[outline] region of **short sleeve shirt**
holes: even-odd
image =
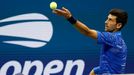
[[[99,32],[98,30],[97,35],[98,33],[97,39],[97,43],[102,45],[100,56],[100,66],[99,66],[101,70],[102,73],[106,73],[119,74],[124,73],[126,64],[127,52],[127,48],[125,43],[123,39],[122,40],[121,32],[111,32],[113,33],[109,32]]]

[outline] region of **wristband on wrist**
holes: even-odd
[[[77,21],[72,15],[71,17],[67,19],[71,24],[75,24]]]

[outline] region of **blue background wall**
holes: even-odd
[[[54,31],[51,41],[45,46],[40,48],[32,49],[24,47],[22,47],[14,45],[1,44],[0,47],[0,67],[6,62],[12,60],[18,60],[22,62],[26,60],[34,60],[36,59],[41,60],[45,62],[48,62],[52,60],[57,59],[64,61],[68,60],[72,60],[81,59],[85,61],[86,65],[83,75],[88,75],[88,74],[91,70],[93,67],[98,66],[99,62],[99,58],[100,46],[96,44],[96,41],[89,38],[81,34],[68,22],[62,17],[60,17],[52,13],[52,11],[49,7],[49,4],[52,0],[1,0],[0,3],[0,19],[3,19],[11,16],[28,13],[40,13],[45,15],[49,18],[53,25]],[[134,58],[133,60],[134,55],[134,51],[133,42],[134,42],[133,35],[133,30],[134,24],[133,19],[134,15],[134,11],[133,7],[134,7],[133,3],[134,3],[132,0],[53,0],[57,2],[58,6],[59,9],[63,6],[69,9],[75,17],[90,27],[100,31],[104,31],[104,23],[110,9],[115,8],[119,8],[123,9],[127,11],[129,15],[129,18],[128,23],[122,31],[123,36],[128,47],[128,53],[127,62],[126,73],[134,73],[134,68],[133,70],[134,64]]]

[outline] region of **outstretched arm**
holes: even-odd
[[[97,39],[97,31],[92,29],[91,29],[81,22],[77,20],[76,21],[73,25],[81,32],[81,33],[94,39]],[[67,19],[71,18],[72,16],[71,12],[67,9],[63,7],[62,9],[57,9],[53,10],[53,14],[54,13],[61,16],[65,17]]]

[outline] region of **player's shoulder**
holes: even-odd
[[[96,31],[99,33],[97,34],[105,37],[109,37],[113,36],[114,38],[115,34],[111,32],[104,32]]]
[[[103,38],[108,41],[114,42],[119,38],[115,33],[109,32],[98,32],[98,37],[99,37]]]
[[[114,36],[112,37],[116,36],[121,35],[121,32],[103,32],[97,31],[98,33],[99,34],[107,36]]]

